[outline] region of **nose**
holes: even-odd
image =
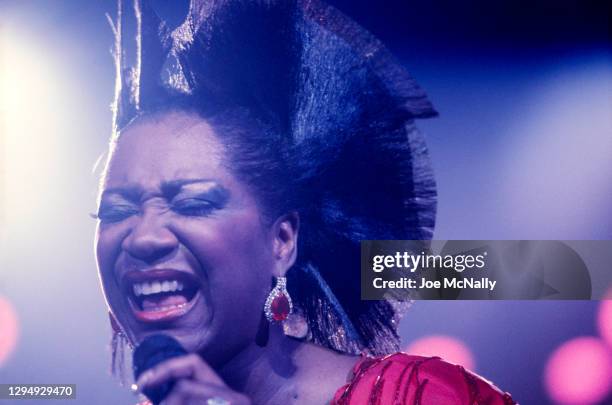
[[[130,233],[124,240],[122,244],[123,250],[127,252],[132,258],[143,261],[149,264],[159,261],[174,252],[178,245],[178,240],[175,234],[168,227],[161,215],[153,211],[146,210],[137,218],[137,222]]]

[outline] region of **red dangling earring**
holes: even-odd
[[[264,308],[264,312],[269,322],[281,322],[287,319],[292,312],[293,308],[291,299],[286,288],[287,281],[286,277],[276,277],[276,284],[269,294],[265,302]]]

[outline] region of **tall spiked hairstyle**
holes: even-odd
[[[298,312],[305,318],[310,329],[306,339],[341,352],[381,354],[398,349],[397,323],[400,307],[391,301],[360,301],[360,240],[398,239],[427,240],[432,237],[435,216],[436,190],[423,138],[414,125],[414,120],[436,115],[425,94],[378,40],[336,9],[317,0],[192,0],[185,21],[173,31],[158,17],[146,0],[136,0],[133,5],[136,33],[134,46],[126,33],[125,4],[119,3],[119,16],[115,22],[117,82],[113,114],[113,143],[130,121],[139,116],[168,108],[185,108],[196,112],[216,126],[232,158],[231,169],[255,189],[271,215],[294,209],[300,213],[301,223],[297,264],[288,272],[288,288]]]

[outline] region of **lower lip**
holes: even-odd
[[[179,306],[176,306],[165,309],[144,311],[137,308],[131,299],[128,298],[129,304],[136,319],[142,322],[150,323],[159,322],[166,322],[173,321],[186,315],[194,307],[200,296],[200,292],[197,293],[190,301]]]

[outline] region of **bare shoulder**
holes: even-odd
[[[302,350],[299,356],[300,367],[298,396],[295,399],[295,404],[311,404],[315,403],[326,404],[330,402],[338,388],[345,384],[352,373],[353,368],[360,358],[355,356],[339,353],[319,346],[309,345]]]

